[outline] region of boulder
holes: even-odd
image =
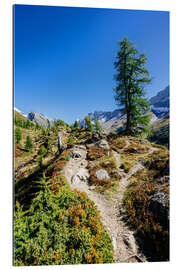
[[[88,181],[88,180],[90,176],[88,170],[85,168],[79,168],[79,169],[73,177],[72,175],[71,182],[74,184],[79,184],[81,180],[82,181]]]
[[[111,149],[110,148],[110,147],[107,141],[103,139],[98,142],[97,143],[98,146],[107,150]]]
[[[149,203],[148,209],[156,216],[157,220],[164,228],[168,228],[169,220],[169,197],[168,193],[164,191],[158,190],[158,191],[154,193],[154,194],[151,198],[150,202]]]
[[[71,154],[73,158],[78,159],[76,158],[81,158],[82,156],[81,151],[77,149],[73,149],[72,152],[72,154]]]
[[[163,184],[169,184],[169,180],[170,180],[169,176],[165,176],[161,177],[158,181],[158,183]]]
[[[107,171],[103,169],[101,169],[97,171],[96,172],[94,176],[99,180],[103,180],[105,179],[109,180],[110,179],[109,175]]]
[[[83,145],[75,145],[72,150],[71,156],[73,157],[71,158],[78,159],[86,158],[86,147]]]

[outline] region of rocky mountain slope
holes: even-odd
[[[152,112],[159,118],[162,118],[168,114],[169,114],[169,87],[168,85],[165,89],[159,92],[158,93],[158,94],[150,99],[150,103]]]

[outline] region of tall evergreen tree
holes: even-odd
[[[76,120],[74,124],[74,129],[79,129],[79,124],[77,120]]]
[[[148,131],[147,127],[151,118],[149,112],[149,105],[148,101],[145,97],[145,91],[144,89],[145,85],[151,82],[151,79],[148,71],[145,67],[146,61],[147,63],[147,58],[145,54],[140,54],[132,42],[131,42],[126,38],[119,42],[120,49],[117,54],[117,58],[114,64],[117,71],[115,78],[117,85],[115,89],[115,99],[117,103],[120,107],[121,111],[126,114],[126,127],[125,129],[127,134],[133,134],[146,132]]]
[[[93,130],[93,126],[91,120],[91,119],[88,115],[85,117],[85,121],[86,127],[87,129],[92,132]]]
[[[102,128],[97,118],[95,118],[95,130],[100,133],[102,132]]]

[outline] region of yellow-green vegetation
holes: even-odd
[[[114,150],[119,153],[120,153],[122,149],[126,146],[126,142],[127,138],[125,136],[121,137],[123,136],[119,136],[117,137],[116,133],[115,135],[109,136],[109,142],[113,150]]]
[[[14,221],[14,265],[49,265],[72,264],[110,263],[114,262],[112,253],[113,249],[110,237],[105,230],[100,220],[100,214],[93,202],[88,199],[87,195],[76,190],[71,190],[66,180],[62,175],[62,169],[66,161],[58,158],[50,166],[43,170],[42,177],[37,181],[39,190],[27,211],[24,211],[18,202],[16,203]]]
[[[138,171],[131,179],[131,183],[128,188],[125,195],[124,204],[128,218],[128,224],[134,228],[137,232],[137,236],[144,240],[144,247],[147,251],[152,261],[165,261],[169,260],[169,225],[167,224],[165,226],[159,222],[158,217],[150,211],[149,206],[150,200],[155,192],[162,191],[169,194],[169,182],[160,183],[162,182],[158,181],[165,175],[169,175],[169,155],[167,149],[158,149],[160,150],[148,156],[145,165],[145,169]]]

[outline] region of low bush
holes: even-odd
[[[16,205],[14,221],[14,265],[18,266],[19,265],[50,265],[73,264],[110,263],[114,262],[112,253],[113,249],[110,237],[105,230],[100,220],[100,213],[98,212],[94,203],[89,200],[86,194],[75,190],[71,191],[63,178],[54,181],[53,185],[43,180],[40,184],[41,186],[41,190],[37,197],[34,199],[29,210],[24,213],[18,202]]]
[[[93,146],[89,148],[87,158],[90,160],[96,160],[100,158],[105,156],[106,154],[107,156],[107,150],[103,148],[97,146]]]
[[[45,156],[47,154],[47,150],[44,145],[41,145],[40,150],[39,148],[38,154],[41,156]]]
[[[71,143],[75,141],[76,140],[72,137],[71,136],[68,140],[68,143]]]

